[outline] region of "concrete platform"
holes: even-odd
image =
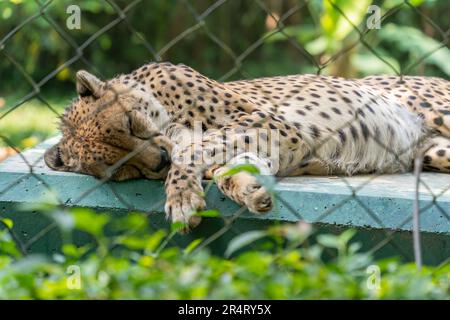
[[[397,257],[405,261],[414,261],[411,230],[414,193],[414,178],[412,174],[397,175],[342,177],[298,177],[281,179],[275,186],[276,204],[272,212],[259,216],[242,211],[229,230],[216,238],[216,233],[223,230],[225,224],[222,218],[207,218],[187,236],[175,236],[169,244],[184,247],[195,239],[212,237],[216,239],[207,246],[215,253],[222,255],[232,238],[245,231],[265,228],[271,224],[286,221],[292,222],[303,220],[313,223],[318,233],[339,233],[348,228],[355,228],[359,230],[354,241],[361,242],[363,251],[371,251],[378,257]],[[0,163],[0,215],[14,220],[14,231],[26,251],[32,253],[52,253],[60,251],[61,235],[50,218],[29,208],[44,201],[62,204],[69,207],[74,206],[88,207],[100,211],[106,211],[114,215],[123,215],[130,211],[150,211],[149,222],[154,228],[169,228],[163,212],[165,197],[162,181],[139,180],[118,183],[111,182],[102,184],[91,176],[51,171],[43,162],[44,151],[58,140],[56,136],[31,149]],[[438,265],[450,259],[450,175],[423,172],[420,188],[420,225],[424,263]],[[217,209],[227,218],[240,209],[238,205],[223,196],[213,184],[207,193],[206,199],[209,209]],[[73,241],[79,245],[91,241],[85,236],[75,233]]]
[[[256,216],[246,212],[240,217],[245,218],[268,220],[295,221],[303,220],[334,225],[393,230],[411,231],[411,220],[414,195],[414,176],[410,174],[397,175],[341,177],[300,177],[280,179],[275,187],[277,200],[275,208],[268,215]],[[56,142],[58,138],[52,138],[34,148],[0,163],[0,206],[8,204],[39,203],[43,199],[50,200],[49,189],[53,190],[61,203],[70,206],[80,206],[103,210],[112,209],[162,212],[165,196],[162,181],[137,180],[118,183],[111,182],[102,184],[92,177],[84,175],[52,171],[44,163],[43,154],[46,149]],[[435,173],[423,173],[421,177],[420,194],[420,204],[421,208],[420,231],[450,235],[450,175]],[[231,215],[239,209],[238,205],[223,196],[213,185],[207,194],[207,202],[210,209],[218,209],[225,217]]]

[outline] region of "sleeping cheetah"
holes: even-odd
[[[165,211],[172,221],[181,221],[191,228],[200,223],[200,218],[192,213],[205,208],[201,178],[214,178],[220,190],[227,196],[255,213],[264,213],[272,209],[272,195],[248,169],[231,173],[230,168],[250,162],[262,174],[283,176],[373,173],[392,173],[410,171],[414,157],[423,156],[424,169],[450,173],[450,83],[440,78],[379,76],[353,79],[315,75],[294,75],[221,83],[208,78],[187,66],[167,63],[150,63],[128,74],[118,76],[105,82],[85,71],[77,72],[77,89],[79,96],[61,118],[62,140],[45,153],[46,164],[55,170],[77,172],[118,181],[135,178],[164,179],[167,197]],[[189,138],[198,133],[195,139]]]

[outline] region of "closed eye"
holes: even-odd
[[[132,119],[131,115],[127,112],[127,121],[128,131],[131,136],[144,140],[147,140],[148,138],[142,136],[137,134],[133,131],[133,126]]]
[[[130,115],[128,112],[126,113],[127,117],[128,130],[131,135],[135,136],[132,129],[132,120]]]
[[[128,117],[126,125],[127,125],[129,134],[142,140],[148,140],[155,136],[160,134],[156,128],[152,128],[151,122],[146,118],[146,116],[134,110],[126,113],[127,118]]]

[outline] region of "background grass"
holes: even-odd
[[[64,109],[69,105],[71,99],[64,97],[59,97],[55,95],[47,100],[51,106],[51,110],[48,106],[37,98],[30,100],[13,110],[9,110],[10,108],[5,107],[0,110],[0,133],[4,134],[13,147],[20,149],[28,148],[54,135],[58,132],[58,122],[57,115],[62,113]],[[11,105],[22,96],[18,95],[5,97],[5,106]],[[0,138],[0,147],[7,147],[8,143]],[[52,111],[53,108],[57,113]]]

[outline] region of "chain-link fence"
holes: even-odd
[[[329,1],[321,2],[332,18],[350,27],[352,36],[337,41],[342,43],[339,50],[320,56],[309,52],[316,50],[312,45],[306,46],[299,39],[302,35],[302,19],[319,1],[273,1],[255,0],[244,3],[233,0],[224,0],[205,2],[182,0],[167,5],[171,11],[182,12],[192,24],[182,30],[173,25],[176,35],[157,44],[152,42],[152,30],[138,30],[134,25],[135,15],[143,5],[143,1],[122,2],[106,1],[112,20],[92,31],[90,36],[81,43],[77,42],[67,28],[52,17],[53,1],[34,1],[35,13],[20,21],[15,20],[15,26],[2,35],[0,46],[4,70],[14,70],[14,77],[20,75],[20,81],[32,90],[17,99],[9,99],[0,116],[0,123],[8,120],[8,115],[16,112],[32,99],[37,99],[54,113],[55,120],[61,111],[53,106],[53,102],[46,100],[44,90],[66,71],[80,65],[106,80],[113,71],[100,68],[90,60],[95,50],[101,50],[101,46],[114,46],[114,38],[109,42],[103,36],[115,28],[119,28],[156,62],[163,61],[170,51],[193,49],[182,44],[184,40],[194,44],[198,35],[202,42],[197,44],[203,48],[213,46],[224,55],[227,68],[223,73],[214,69],[214,61],[210,62],[209,68],[219,81],[226,81],[230,79],[250,79],[254,77],[248,70],[247,60],[264,48],[272,38],[278,39],[274,49],[288,51],[291,58],[298,55],[300,61],[317,74],[330,73],[330,67],[340,64],[335,73],[346,71],[345,58],[357,48],[365,48],[367,64],[372,64],[375,58],[377,65],[383,64],[383,68],[391,70],[397,80],[396,86],[418,94],[418,90],[403,80],[403,74],[410,74],[411,70],[424,72],[423,67],[436,52],[448,49],[449,26],[439,26],[431,14],[411,1],[399,1],[386,10],[380,10],[380,16],[371,24],[367,22],[368,7],[363,8],[363,19],[355,22],[353,14],[356,5],[349,2]],[[356,186],[345,176],[336,177],[348,190],[350,195],[335,206],[327,208],[315,216],[314,223],[324,222],[339,207],[353,200],[368,217],[376,223],[378,229],[385,233],[384,240],[373,244],[372,252],[376,252],[388,244],[394,246],[400,256],[403,251],[393,240],[397,231],[412,222],[414,254],[417,265],[421,265],[421,251],[419,218],[432,208],[440,212],[446,223],[450,224],[449,209],[438,203],[440,198],[448,192],[450,184],[438,194],[421,178],[421,159],[416,159],[415,171],[404,175],[415,176],[416,199],[413,210],[402,223],[394,228],[386,226],[374,209],[358,199],[360,190],[377,179],[382,174],[375,172],[362,183]],[[405,10],[420,20],[434,39],[427,51],[414,57],[414,61],[399,70],[386,55],[378,50],[372,36],[383,29],[383,24],[394,20]],[[52,70],[38,81],[32,76],[15,51],[8,50],[10,41],[38,23],[50,26],[58,36],[58,41],[71,56],[68,60],[55,62],[47,61],[45,68],[52,66]],[[234,3],[239,3],[248,11],[232,11],[233,15],[240,15],[244,24],[250,12],[257,12],[264,26],[257,39],[252,39],[243,52],[237,52],[225,41],[215,33],[215,23],[231,27],[213,15],[228,5],[235,10]],[[96,184],[71,201],[70,205],[75,206],[95,190],[107,184],[116,171],[130,159],[152,144],[157,135],[149,136],[143,146],[130,152],[124,157],[108,168],[107,173]],[[235,212],[222,215],[223,226],[199,245],[198,250],[210,244],[229,231],[239,234],[234,224],[247,211],[245,206]],[[28,162],[15,142],[8,136],[8,132],[1,132],[0,137],[4,145],[14,149],[28,166],[28,176],[32,176],[49,189],[57,189],[62,187],[49,185],[40,175],[34,172],[34,162]],[[353,127],[361,127],[361,113],[349,102],[345,102],[346,106],[354,110],[354,118],[324,139],[322,143],[339,135],[342,130],[349,130]],[[285,199],[282,192],[277,192],[275,186],[274,196],[278,204],[302,221],[304,217]],[[54,224],[47,226],[27,243],[20,243],[24,254],[29,247],[57,226]],[[335,84],[319,77],[307,77],[311,82],[318,81],[326,88],[345,98]],[[359,132],[368,140],[372,140],[388,152],[393,152],[389,145],[384,145],[375,132]],[[425,208],[420,206],[418,191],[419,187],[426,189],[432,200]],[[172,116],[172,120],[187,113],[201,105],[201,101],[193,101]],[[135,210],[112,185],[108,186],[116,196],[130,211]],[[148,215],[153,214],[155,208],[160,208],[162,203],[149,204]],[[410,163],[401,163],[401,154],[397,153],[398,167],[409,167]],[[286,101],[275,101],[267,97],[275,109]],[[319,157],[316,151],[321,145],[310,146],[314,157]],[[2,71],[2,86],[8,81],[9,75]],[[1,196],[12,188],[13,184],[0,191]],[[189,84],[180,83],[184,90],[189,93]],[[129,58],[115,55],[112,59],[116,61]],[[292,21],[300,22],[298,30],[293,27]],[[83,28],[83,3],[81,7],[81,28]],[[147,61],[132,61],[137,67]],[[295,167],[300,167],[311,158],[306,158]],[[437,110],[430,109],[438,118],[442,116]],[[275,184],[282,183],[285,178],[278,177]],[[171,75],[171,67],[166,67],[164,71]],[[263,53],[258,63],[265,64]],[[258,94],[267,96],[263,87]],[[268,119],[262,117],[259,123],[264,124]],[[312,18],[319,25],[326,22]],[[415,146],[404,146],[405,152]],[[104,104],[103,110],[114,103]],[[304,27],[304,33],[308,34],[308,27]],[[375,5],[371,8],[376,11],[379,6]],[[115,92],[117,103],[119,92]],[[303,94],[299,88],[298,97]],[[187,65],[192,61],[182,61]],[[65,207],[63,200],[59,205]],[[426,102],[427,96],[421,98]]]

